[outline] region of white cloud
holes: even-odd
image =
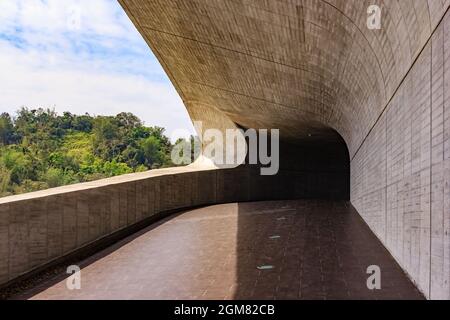
[[[83,113],[113,115],[123,111],[132,112],[142,119],[148,125],[156,125],[167,128],[168,133],[179,128],[185,128],[193,132],[192,125],[181,100],[157,61],[118,4],[111,0],[46,0],[0,0],[0,111],[15,112],[20,106],[37,107],[53,107],[59,112],[68,111],[79,114]],[[73,12],[81,12],[80,28],[70,29]]]
[[[123,37],[128,35],[134,28],[125,15],[120,12],[120,7],[115,0],[4,0],[0,0],[0,17],[4,28],[12,25],[16,25],[26,29],[36,30],[42,33],[47,32],[59,33],[71,31],[77,31],[82,34],[93,33],[105,36]],[[79,20],[81,28],[77,29],[72,28],[73,24],[73,20]]]

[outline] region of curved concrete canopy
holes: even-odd
[[[290,1],[268,0],[196,0],[192,1],[172,0],[119,0],[124,8],[157,56],[180,94],[193,120],[200,120],[215,128],[232,127],[233,123],[246,128],[279,128],[284,139],[334,139],[335,135],[330,128],[339,132],[348,144],[350,155],[354,155],[401,83],[449,6],[450,1],[422,0],[383,1],[315,0],[294,0]],[[370,30],[367,26],[367,8],[376,3],[382,8],[382,30]]]

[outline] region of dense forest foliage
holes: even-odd
[[[130,113],[121,113],[116,116],[104,116],[76,115],[66,112],[62,115],[48,109],[30,110],[22,107],[14,118],[7,113],[0,114],[0,196],[4,196],[28,192],[80,182],[85,182],[128,173],[145,171],[151,169],[172,166],[170,158],[172,144],[164,134],[164,129],[159,127],[145,127],[137,117]]]

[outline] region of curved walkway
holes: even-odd
[[[80,263],[81,270],[81,290],[67,290],[66,280],[48,281],[21,296],[36,299],[422,299],[422,296],[353,209],[345,202],[299,201],[282,201],[217,205],[189,211],[177,215],[153,225]],[[381,269],[381,290],[371,291],[367,289],[366,281],[369,276],[366,272],[369,265],[378,265]]]

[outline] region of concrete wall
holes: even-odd
[[[450,0],[334,0],[248,1],[118,0],[161,62],[183,100],[193,120],[211,121],[219,115],[244,128],[279,128],[282,137],[299,141],[315,137],[318,144],[328,141],[327,128],[333,128],[345,139],[352,159],[351,170],[352,201],[366,221],[429,298],[449,298],[449,167],[448,77],[449,45],[448,16],[440,23],[450,6]],[[382,26],[380,30],[367,29],[367,8],[376,3],[382,10]]]
[[[89,183],[70,186],[0,199],[0,285],[64,255],[144,219],[163,211],[212,203],[216,202],[216,188],[210,188],[216,185],[217,175],[216,170],[168,169],[147,173],[128,175]]]
[[[351,201],[365,220],[427,297],[434,299],[450,299],[450,98],[450,17],[448,13],[422,52],[351,162]]]
[[[203,120],[206,127],[223,129],[238,126],[246,128],[280,128],[283,137],[305,141],[316,135],[318,143],[330,141],[328,136],[320,138],[324,128],[335,128],[346,139],[351,155],[351,200],[365,220],[427,297],[450,299],[450,118],[449,93],[450,19],[448,13],[440,25],[441,16],[449,9],[450,1],[424,0],[378,1],[385,13],[382,29],[377,31],[366,29],[368,1],[255,1],[190,1],[120,0],[130,17],[156,54],[184,101],[193,120]],[[232,171],[215,170],[198,173],[193,171],[163,171],[115,180],[65,189],[0,201],[0,283],[16,276],[113,231],[134,223],[146,215],[196,204],[297,197],[341,197],[346,183],[345,170],[326,168],[334,159],[331,154],[323,153],[321,158],[312,157],[306,152],[299,158],[317,164],[317,168],[297,166],[282,169],[279,176],[260,180],[255,168],[239,168]],[[318,166],[317,159],[329,159]],[[438,24],[437,30],[428,38]]]
[[[308,147],[296,147],[293,155],[303,154],[303,161],[286,161],[278,175],[261,177],[258,166],[242,166],[235,169],[219,169],[194,166],[190,167],[154,170],[145,173],[133,174],[82,184],[58,188],[0,199],[0,286],[52,261],[95,242],[105,237],[159,213],[202,205],[231,202],[276,199],[320,198],[349,199],[349,187],[348,176],[349,164],[347,151],[339,146],[325,150]],[[287,158],[293,150],[288,147],[285,153]]]

